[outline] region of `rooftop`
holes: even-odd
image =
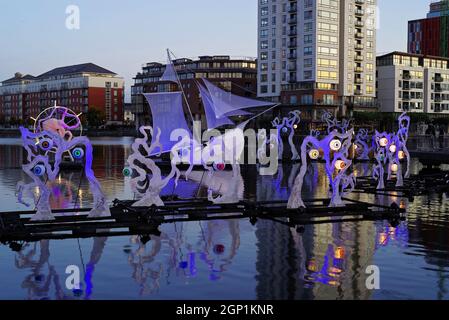
[[[449,58],[445,57],[436,56],[420,54],[408,53],[407,52],[393,51],[393,52],[379,56],[378,55],[377,59],[382,59],[390,56],[397,55],[403,56],[414,57],[424,59],[431,59],[438,60],[449,61]]]
[[[28,74],[27,75],[23,75],[20,73],[16,73],[14,77],[6,80],[1,83],[6,84],[13,83],[21,81],[32,80],[36,79],[37,78],[33,76]]]
[[[69,66],[56,68],[41,75],[36,78],[45,78],[57,76],[62,75],[74,74],[85,73],[108,74],[112,75],[116,75],[115,73],[92,63],[87,63],[83,64]]]

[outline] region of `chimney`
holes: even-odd
[[[22,78],[23,76],[20,72],[16,72],[15,74],[15,78],[18,79]]]

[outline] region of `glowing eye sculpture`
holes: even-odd
[[[395,146],[394,144],[390,146],[389,151],[392,153],[396,153],[397,148],[396,145]]]
[[[125,177],[130,177],[132,174],[132,169],[128,167],[125,167],[122,172]]]
[[[341,149],[342,145],[341,141],[336,139],[335,139],[330,142],[330,149],[333,151],[339,151]]]
[[[46,171],[46,169],[44,165],[38,165],[33,168],[33,172],[36,176],[40,177],[44,175],[45,175]]]
[[[50,139],[45,138],[45,139],[40,140],[39,143],[40,148],[44,151],[48,151],[52,149],[53,145],[53,141]]]
[[[72,154],[74,158],[74,159],[79,160],[83,158],[85,153],[83,149],[81,148],[75,148],[72,152]]]
[[[345,162],[341,160],[337,160],[335,163],[335,167],[337,170],[341,170],[345,169],[346,165],[346,163]]]
[[[312,149],[311,151],[310,149],[309,156],[312,160],[317,160],[319,158],[320,154],[318,150],[316,149]]]
[[[402,160],[405,158],[405,152],[403,151],[399,151],[398,153],[398,157],[401,161]]]
[[[282,129],[282,133],[285,134],[289,133],[288,132],[288,128],[287,127],[283,127]]]
[[[386,137],[384,137],[379,140],[379,144],[381,147],[385,147],[387,146],[389,141],[388,140]]]
[[[345,249],[342,247],[337,247],[335,251],[335,258],[338,259],[344,259],[345,255]]]
[[[226,166],[225,165],[224,163],[214,163],[213,166],[214,170],[217,171],[224,171]]]
[[[397,164],[393,163],[391,166],[391,171],[395,173],[398,172],[399,168]]]

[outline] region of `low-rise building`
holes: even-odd
[[[449,59],[447,58],[405,53],[401,52],[393,52],[377,58],[377,93],[379,105],[382,112],[402,112],[406,111],[418,113],[439,114],[449,114]]]
[[[13,78],[3,81],[0,87],[0,117],[6,123],[37,116],[43,110],[55,104],[67,107],[78,113],[87,113],[91,107],[105,113],[107,123],[121,123],[123,119],[124,91],[124,79],[113,72],[91,63],[77,65],[57,68],[36,77],[31,75],[23,75],[17,72]]]

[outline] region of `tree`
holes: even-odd
[[[106,123],[106,117],[105,113],[101,110],[96,109],[95,107],[90,107],[87,113],[87,122],[89,127],[94,128],[98,128]]]

